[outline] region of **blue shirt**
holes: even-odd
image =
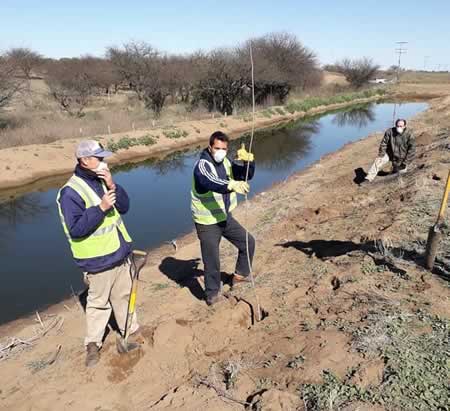
[[[86,237],[93,233],[103,221],[106,213],[101,210],[99,206],[86,208],[85,202],[77,192],[70,187],[64,187],[61,192],[60,201],[61,208],[68,231],[73,239]],[[118,250],[105,256],[86,259],[74,259],[76,263],[84,272],[95,273],[105,271],[123,263],[131,252],[131,243],[126,242],[119,230],[120,246]],[[82,167],[77,164],[74,173],[77,177],[81,178],[102,198],[105,192],[102,183],[95,173]],[[130,204],[128,196],[126,192],[120,185],[116,184],[116,200],[115,207],[120,214],[124,214],[128,212]]]

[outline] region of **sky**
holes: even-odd
[[[327,64],[346,57],[353,58],[368,56],[384,68],[397,63],[395,51],[397,41],[407,41],[407,53],[402,55],[401,67],[416,69],[450,69],[450,0],[408,1],[364,0],[312,0],[308,1],[294,0],[189,0],[156,1],[152,0],[77,0],[73,1],[49,0],[0,0],[0,52],[13,47],[29,47],[51,58],[72,57],[89,54],[103,57],[107,46],[120,45],[132,40],[144,41],[161,50],[171,53],[188,53],[199,49],[208,50],[218,47],[234,46],[250,38],[272,32],[285,31],[295,34],[302,43],[316,53],[320,63]]]

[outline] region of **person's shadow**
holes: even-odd
[[[164,258],[159,266],[160,271],[170,279],[182,287],[186,287],[189,289],[193,296],[200,300],[204,300],[205,296],[204,290],[199,281],[199,277],[203,276],[204,272],[198,268],[201,260],[198,258],[186,260],[182,260],[171,257]],[[232,285],[232,276],[224,272],[221,272],[221,280],[223,284]]]
[[[187,287],[190,291],[197,299],[202,300],[204,299],[204,291],[198,279],[199,277],[203,276],[203,271],[199,270],[198,267],[200,262],[200,258],[196,258],[187,260],[182,260],[171,257],[167,257],[162,260],[159,266],[160,271],[170,279],[182,287]]]

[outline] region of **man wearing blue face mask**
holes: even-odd
[[[410,129],[406,127],[407,122],[403,119],[397,119],[395,123],[395,127],[389,128],[385,133],[379,148],[378,156],[375,160],[368,172],[365,178],[365,182],[372,182],[380,171],[390,160],[392,163],[394,173],[405,173],[408,167],[415,157],[416,147],[415,139]]]
[[[246,231],[234,218],[231,213],[237,205],[237,198],[236,193],[244,195],[249,192],[249,184],[245,181],[247,169],[249,167],[248,180],[252,179],[255,169],[253,154],[247,152],[244,147],[238,150],[237,160],[242,161],[242,165],[231,161],[227,157],[229,138],[224,132],[216,131],[210,137],[209,145],[202,153],[194,168],[191,196],[191,209],[201,247],[202,258],[204,265],[206,303],[211,306],[220,300],[221,279],[219,247],[221,238],[225,238],[238,248],[238,257],[232,283],[247,281],[250,271],[247,255]],[[251,265],[255,248],[255,240],[249,233],[248,240],[248,252]]]

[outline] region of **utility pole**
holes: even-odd
[[[395,43],[399,46],[395,49],[395,50],[398,55],[397,75],[397,82],[399,82],[400,73],[401,63],[401,56],[402,54],[406,54],[407,50],[408,49],[404,48],[404,45],[408,43],[407,41],[399,41]]]
[[[427,62],[430,57],[431,56],[424,56],[424,71],[426,71]]]

